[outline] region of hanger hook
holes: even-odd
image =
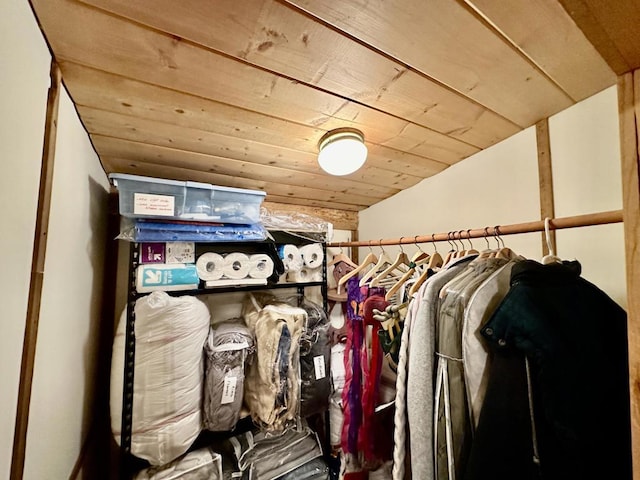
[[[498,225],[494,227],[494,230],[499,247],[505,248],[505,244],[503,240],[500,235],[500,229],[499,231],[500,226]]]
[[[372,240],[369,240],[368,243],[368,247],[371,253],[373,253],[373,251],[371,245]]]
[[[451,236],[452,232],[447,232],[447,242],[449,243],[451,252],[457,251],[457,247],[453,244],[451,240]]]
[[[401,253],[405,253],[403,249],[402,243],[404,238],[406,237],[401,236],[400,239],[399,245],[401,252]]]
[[[414,238],[414,243],[417,248],[420,252],[425,253],[419,245],[417,241],[418,236],[417,234]]]
[[[437,253],[437,246],[435,240],[435,233],[432,233],[431,240],[432,243],[434,248],[434,252]]]
[[[462,234],[465,230],[460,230],[458,233],[461,245],[462,245],[462,250],[465,250],[464,242],[464,238]]]
[[[383,251],[381,252],[386,253],[385,249],[383,248],[382,243],[383,240],[382,237],[379,241],[379,248]]]
[[[487,225],[484,229],[484,239],[487,245],[487,250],[491,250],[490,244],[488,238],[489,234],[488,232],[489,228]]]
[[[467,235],[467,239],[469,242],[471,248],[473,251],[474,247],[473,244],[471,240],[471,233],[470,235],[471,229],[467,229],[466,231]]]

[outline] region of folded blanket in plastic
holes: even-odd
[[[224,448],[232,458],[240,472],[250,472],[249,480],[274,480],[298,469],[312,460],[322,456],[322,451],[316,433],[305,427],[299,430],[290,429],[279,432],[261,432],[257,433],[247,432],[226,440]],[[299,478],[291,476],[286,478]]]

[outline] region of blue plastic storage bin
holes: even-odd
[[[260,221],[260,208],[266,192],[226,187],[196,182],[186,182],[133,175],[112,173],[108,177],[119,190],[119,210],[121,215],[130,218],[153,218],[187,220],[240,224],[254,224]]]

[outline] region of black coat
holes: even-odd
[[[512,271],[510,291],[481,331],[491,346],[494,358],[488,387],[466,472],[465,479],[523,479],[599,479],[626,480],[631,478],[631,453],[626,312],[597,287],[580,277],[581,267],[577,261],[545,265],[528,260],[516,264]],[[525,358],[528,359],[530,377],[528,383]],[[533,412],[535,431],[533,436],[530,408]],[[534,453],[534,436],[538,447]]]

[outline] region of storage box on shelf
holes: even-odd
[[[119,209],[122,216],[133,218],[149,218],[172,219],[241,224],[253,224],[260,222],[260,207],[267,193],[260,191],[225,187],[196,182],[171,180],[124,174],[113,173],[108,176],[119,191]]]

